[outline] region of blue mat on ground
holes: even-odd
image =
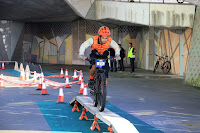
[[[43,72],[44,76],[56,76],[54,74]],[[54,78],[61,78],[59,77],[45,77],[49,79]]]
[[[3,69],[3,70],[12,74],[16,76],[20,77],[20,72],[17,71],[13,69]]]
[[[43,72],[44,76],[53,76],[54,74]]]
[[[98,123],[101,129],[101,131],[96,130],[96,129],[93,131],[90,130],[90,128],[93,122],[94,118],[94,116],[88,112],[86,112],[88,119],[88,121],[84,120],[79,120],[80,114],[81,116],[82,108],[80,107],[79,106],[80,112],[74,111],[76,112],[72,112],[72,110],[73,106],[69,105],[69,103],[63,104],[59,104],[55,102],[37,102],[37,103],[47,122],[53,132],[54,133],[92,133],[109,133],[107,129],[108,126],[101,121],[98,121]]]
[[[97,132],[104,133],[108,132],[107,127],[108,126],[101,121],[98,121],[101,131],[96,131],[98,130],[92,131],[90,129],[91,124],[92,126],[94,116],[88,112],[87,113],[88,118],[89,120],[88,121],[84,120],[79,120],[80,114],[81,116],[81,107],[79,107],[80,111],[80,112],[72,112],[72,108],[73,108],[69,103],[65,104],[58,104],[55,102],[37,102],[37,106],[38,105],[46,120],[53,132],[54,133],[84,133]],[[164,133],[156,128],[131,115],[124,111],[109,103],[106,103],[106,108],[125,118],[134,124],[134,125],[140,133]]]
[[[107,103],[106,106],[106,108],[113,112],[114,112],[119,115],[128,120],[133,124],[140,133],[165,133],[156,128],[150,125],[139,119],[128,113],[124,111],[109,103]]]

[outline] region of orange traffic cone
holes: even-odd
[[[38,87],[36,90],[41,90],[42,88],[42,76],[40,76]]]
[[[67,76],[68,78],[68,70],[66,68],[65,75],[65,80]]]
[[[70,88],[71,87],[69,83],[69,77],[67,75],[66,79],[66,83],[65,88]]]
[[[2,69],[5,69],[4,62],[2,62]]]
[[[43,72],[41,73],[42,81],[42,83],[44,79],[44,75]]]
[[[64,99],[63,88],[64,87],[60,86],[59,94],[58,101],[56,102],[60,103],[64,103],[65,102]]]
[[[29,71],[26,71],[26,75],[25,80],[29,80]]]
[[[82,77],[82,71],[81,69],[79,76],[79,80],[78,84],[81,85]]]
[[[34,73],[33,82],[37,82],[37,74],[35,70]]]
[[[80,94],[83,94],[84,86],[84,80],[82,80],[80,88]]]
[[[78,79],[77,76],[78,78],[76,71],[76,69],[74,69],[74,73],[73,80],[78,80]]]
[[[63,68],[61,68],[60,78],[64,78]]]
[[[25,80],[25,76],[24,69],[22,69],[20,76],[20,78],[21,80]]]
[[[0,81],[0,87],[4,87],[5,86],[4,81]],[[3,74],[1,74],[0,78],[3,78]]]
[[[87,86],[88,85],[84,85],[84,89],[83,94],[84,97],[88,97]]]
[[[46,84],[44,79],[43,81],[41,94],[43,95],[47,95]]]

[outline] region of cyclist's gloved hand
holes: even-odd
[[[116,60],[121,60],[121,57],[118,55],[116,55]]]
[[[79,55],[80,57],[80,59],[85,60],[85,56],[83,55]]]

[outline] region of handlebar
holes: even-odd
[[[91,58],[87,57],[83,57],[86,58],[84,59],[90,62],[92,58],[93,59],[97,59],[98,58],[89,57]],[[102,60],[109,60],[107,59],[113,60],[112,58],[106,58]],[[114,58],[115,61],[117,59],[115,58]]]

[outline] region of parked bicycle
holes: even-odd
[[[85,61],[86,60],[90,62],[91,62],[91,59],[95,59],[95,63],[96,69],[94,76],[94,86],[92,87],[90,92],[93,97],[93,104],[96,108],[98,105],[98,108],[100,112],[104,111],[105,106],[106,102],[107,91],[106,86],[106,79],[105,70],[102,68],[106,65],[106,61],[110,58],[105,59],[101,59],[89,58],[85,57]]]
[[[162,55],[164,56],[160,56],[156,54],[154,54],[158,57],[154,68],[154,71],[153,72],[154,74],[160,63],[162,71],[166,74],[170,72],[171,68],[171,64],[169,60],[168,62],[168,56]]]

